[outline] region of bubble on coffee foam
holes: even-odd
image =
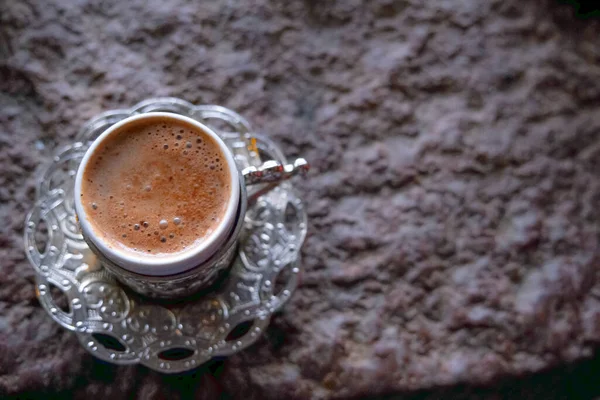
[[[181,222],[181,218],[177,217],[176,216],[173,220],[174,224],[176,225],[180,225],[182,221]]]
[[[161,219],[159,223],[159,227],[162,229],[166,229],[168,226],[168,221],[164,219]]]

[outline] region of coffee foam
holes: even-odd
[[[94,230],[109,246],[139,253],[157,255],[171,255],[182,252],[201,241],[217,228],[227,208],[232,178],[224,156],[215,140],[196,127],[183,122],[158,117],[149,121],[140,121],[132,126],[127,126],[106,138],[91,156],[83,173],[81,193],[82,204]]]

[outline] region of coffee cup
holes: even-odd
[[[121,282],[141,294],[157,298],[173,298],[186,296],[208,287],[231,266],[243,226],[247,207],[283,181],[297,174],[305,174],[309,168],[307,161],[299,157],[291,164],[284,165],[274,160],[267,160],[261,165],[254,165],[238,170],[232,151],[216,132],[200,122],[179,114],[164,112],[149,112],[128,117],[108,128],[90,145],[81,162],[75,178],[75,208],[83,238],[107,270]],[[257,141],[249,140],[249,147]]]
[[[213,130],[197,121],[181,115],[162,112],[153,112],[133,116],[116,123],[101,134],[91,145],[85,154],[77,172],[75,183],[75,208],[83,237],[105,266],[117,279],[141,293],[154,297],[176,297],[192,293],[212,283],[231,263],[246,209],[247,198],[244,180],[227,145]]]

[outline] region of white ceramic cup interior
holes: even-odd
[[[154,276],[164,276],[176,274],[200,265],[211,257],[227,240],[236,221],[240,197],[240,182],[237,168],[232,154],[225,143],[213,130],[193,119],[176,114],[164,112],[153,112],[136,115],[125,119],[113,125],[105,131],[94,141],[85,154],[77,172],[74,192],[75,208],[83,234],[104,256],[122,268],[138,274]],[[209,136],[217,143],[226,161],[231,179],[229,202],[220,224],[216,229],[203,240],[184,251],[169,255],[146,255],[140,252],[128,251],[122,248],[112,246],[102,238],[103,234],[97,231],[90,221],[90,217],[86,212],[81,200],[81,191],[83,175],[90,158],[102,143],[113,135],[122,133],[129,126],[137,123],[142,120],[152,119],[167,119],[184,122],[195,127],[200,131]]]

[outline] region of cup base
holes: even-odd
[[[73,175],[86,149],[86,144],[92,141],[97,133],[116,121],[134,113],[162,110],[181,113],[198,118],[219,118],[232,126],[231,147],[240,151],[235,160],[252,160],[252,154],[242,153],[248,147],[234,145],[251,129],[242,117],[232,111],[216,106],[194,106],[180,99],[150,99],[129,110],[116,110],[103,114],[86,125],[75,143],[60,150],[38,180],[36,204],[27,216],[24,236],[25,252],[34,269],[36,290],[40,303],[54,321],[74,333],[84,348],[97,357],[108,362],[121,365],[140,364],[164,373],[177,373],[195,368],[214,357],[228,356],[253,344],[268,326],[271,315],[288,301],[297,286],[300,272],[299,251],[306,234],[306,214],[289,181],[261,197],[246,211],[238,246],[233,248],[235,256],[228,274],[211,290],[171,304],[141,296],[123,288],[99,261],[79,233],[73,206]],[[279,149],[266,138],[261,138],[257,144],[267,156],[285,164]],[[53,294],[58,289],[67,299],[67,309],[62,309]],[[47,242],[41,243],[38,237],[43,225],[48,228]]]

